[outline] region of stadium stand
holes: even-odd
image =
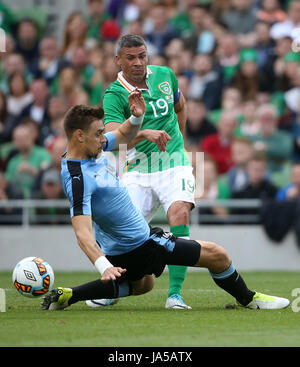
[[[204,192],[197,199],[200,210],[193,214],[193,223],[235,223],[238,212],[238,223],[261,223],[260,207],[267,200],[276,200],[276,192],[291,183],[291,167],[299,161],[300,141],[299,115],[300,61],[299,47],[300,1],[278,0],[269,1],[205,0],[120,1],[116,0],[70,0],[66,2],[29,0],[23,1],[0,1],[0,27],[5,31],[6,51],[0,54],[0,224],[21,223],[25,220],[31,223],[69,224],[68,215],[62,203],[66,203],[57,185],[57,158],[65,149],[65,139],[62,124],[63,115],[70,106],[83,103],[94,105],[101,104],[104,91],[116,77],[119,68],[114,64],[114,47],[119,36],[128,32],[141,34],[147,42],[150,62],[171,67],[179,79],[179,86],[185,95],[189,109],[186,131],[186,150],[191,153],[206,151],[205,170],[207,174]],[[267,163],[259,184],[249,180],[249,174],[253,154],[259,154]],[[240,162],[232,148],[237,141],[251,151]],[[32,136],[25,145],[17,141],[19,132]],[[300,189],[294,184],[293,196],[284,200],[299,200]],[[165,221],[164,214],[160,211],[154,219],[159,222]],[[54,206],[58,199],[58,207],[45,208],[47,197]],[[260,186],[261,182],[273,192],[269,196]],[[34,200],[29,204],[22,204],[21,198]],[[9,201],[18,200],[9,208]]]

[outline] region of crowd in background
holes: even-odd
[[[68,108],[77,104],[100,105],[105,90],[115,79],[119,70],[115,62],[115,44],[120,35],[129,33],[142,35],[146,41],[150,64],[169,66],[176,73],[180,89],[187,101],[187,122],[185,134],[186,151],[191,152],[204,152],[204,183],[201,191],[196,189],[196,199],[274,199],[280,201],[291,200],[300,196],[300,40],[300,1],[260,0],[161,0],[86,0],[86,12],[73,11],[66,19],[61,43],[30,17],[17,18],[12,10],[0,1],[1,27],[6,33],[6,51],[0,53],[0,200],[25,198],[48,199],[64,198],[60,182],[60,158],[67,145],[63,129],[63,117]],[[222,218],[226,218],[231,210],[216,206],[209,211]],[[12,209],[0,208],[0,214],[10,214]],[[53,209],[55,213],[65,214],[66,209]],[[233,213],[240,214],[248,211],[235,209]],[[195,172],[199,168],[193,161]],[[49,215],[52,209],[46,210]]]

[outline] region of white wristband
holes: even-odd
[[[131,115],[129,118],[130,123],[133,125],[141,125],[143,121],[144,117],[144,113],[143,115],[136,117],[138,116]]]
[[[106,269],[113,267],[113,265],[109,262],[105,256],[100,256],[95,262],[94,264],[96,268],[102,276]]]

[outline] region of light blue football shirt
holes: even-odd
[[[117,175],[115,169],[106,156],[103,155],[96,159],[77,160],[71,159],[62,159],[61,164],[61,176],[63,189],[70,202],[70,213],[71,217],[78,215],[91,215],[95,229],[95,237],[105,255],[119,255],[133,250],[149,239],[150,228],[142,215],[131,200],[128,191]],[[111,132],[106,134],[107,142],[103,150],[106,151],[112,150],[115,144],[115,135]]]

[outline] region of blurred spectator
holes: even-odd
[[[13,52],[9,54],[4,58],[3,67],[3,74],[0,83],[0,88],[5,94],[9,93],[9,80],[11,76],[15,73],[21,73],[23,74],[28,85],[30,85],[31,82],[33,78],[32,74],[28,72],[25,62],[24,57],[19,53]]]
[[[33,140],[33,141],[35,145],[38,141],[39,137],[39,129],[38,125],[32,118],[28,117],[24,117],[20,122],[19,126],[24,126],[28,127],[31,131],[31,136]]]
[[[82,14],[79,12],[72,12],[68,17],[65,23],[64,35],[63,36],[62,56],[68,60],[71,61],[74,51],[78,46],[82,46],[86,44],[87,25]]]
[[[236,34],[238,42],[241,47],[249,47],[253,43],[253,39],[255,39],[255,25],[257,22],[256,12],[253,8],[252,0],[232,0],[231,2],[232,8],[224,12],[221,18],[221,20],[231,33]]]
[[[198,147],[201,143],[204,137],[209,136],[207,135],[215,134],[217,131],[214,125],[207,119],[206,112],[206,108],[201,100],[193,99],[187,99],[187,120],[185,134],[185,139],[186,147],[190,148],[194,146]]]
[[[1,1],[0,4],[0,14],[1,12],[0,26],[4,31],[8,33],[12,33],[14,27],[17,22],[17,17],[14,11],[8,6]]]
[[[254,153],[254,154],[249,161],[247,167],[248,183],[243,189],[233,193],[232,198],[235,199],[257,199],[266,200],[275,198],[278,190],[276,186],[267,178],[267,162],[264,154],[258,153]],[[236,208],[230,212],[237,214],[258,214],[258,208]]]
[[[145,40],[150,43],[156,47],[157,53],[164,53],[165,48],[169,43],[174,38],[178,37],[178,33],[173,26],[169,24],[167,15],[165,7],[162,3],[154,3],[150,11],[151,28],[145,32]]]
[[[298,162],[297,162],[292,165],[291,172],[290,183],[282,188],[277,192],[276,199],[278,201],[292,200],[300,197],[300,163]]]
[[[209,16],[209,15],[206,9],[200,6],[195,6],[191,8],[190,17],[191,22],[193,29],[193,33],[184,39],[185,47],[192,51],[195,54],[208,54],[212,52],[215,46],[215,39],[213,33],[209,30],[205,28],[204,24],[205,18]]]
[[[44,143],[44,145],[51,153],[51,151],[56,140],[61,138],[65,136],[64,127],[63,128],[64,119],[64,115],[61,115],[56,117],[51,120],[50,128],[50,132],[46,139]]]
[[[239,191],[245,187],[248,181],[247,165],[251,157],[253,152],[253,148],[250,142],[245,138],[239,137],[241,138],[235,138],[232,143],[231,151],[233,166],[229,170],[226,175],[227,183],[231,193],[235,193],[235,192]]]
[[[11,113],[8,112],[7,105],[7,99],[5,94],[1,91],[0,92],[0,144],[2,144],[10,141],[12,137],[12,133],[16,123],[16,120]]]
[[[293,147],[292,160],[295,162],[300,162],[300,119],[300,115],[298,112],[291,120],[290,132],[293,140]]]
[[[273,83],[273,69],[272,65],[268,62],[271,57],[272,59],[275,54],[275,42],[270,36],[270,28],[269,24],[262,22],[258,22],[255,27],[256,39],[253,45],[257,52],[257,63],[259,71],[265,73],[269,81]]]
[[[10,159],[6,167],[5,176],[9,183],[10,183],[21,189],[25,198],[30,198],[31,192],[38,174],[41,169],[44,169],[51,164],[52,160],[50,155],[47,150],[34,144],[34,136],[32,136],[32,129],[28,126],[20,125],[13,131],[13,141],[18,153]]]
[[[101,33],[101,28],[104,22],[112,17],[110,15],[106,10],[105,1],[101,0],[87,0],[87,8],[88,14],[86,18],[87,28],[87,38],[91,38],[97,41],[99,40],[99,37]]]
[[[10,76],[8,86],[9,84],[9,91],[7,101],[7,109],[10,114],[16,117],[19,116],[23,109],[31,103],[32,103],[33,99],[32,95],[29,91],[24,75],[20,72],[15,72]]]
[[[49,170],[49,169],[57,171],[58,174],[60,174],[61,168],[61,159],[67,148],[67,140],[65,136],[61,132],[61,134],[54,137],[53,138],[51,142],[47,147],[52,159],[52,163],[50,167],[48,166],[44,169],[41,170],[36,178],[33,190],[32,189],[33,195],[36,195],[41,189],[41,184],[42,178],[45,172]],[[60,120],[60,129],[64,130],[63,129],[63,123],[64,121],[62,117]]]
[[[240,126],[240,131],[241,135],[245,137],[252,136],[259,134],[260,130],[260,125],[258,121],[257,120],[257,104],[255,100],[248,100],[243,103],[242,112],[243,120]]]
[[[75,97],[77,92],[83,90],[83,89],[79,80],[80,76],[76,74],[75,68],[68,66],[61,70],[59,75],[54,81],[51,86],[50,90],[52,96],[59,96],[65,99],[70,107],[75,104]]]
[[[278,22],[282,22],[286,20],[287,15],[280,7],[280,2],[277,0],[262,0],[261,3],[261,9],[258,10],[257,14],[257,18],[261,21],[265,22],[271,25]]]
[[[274,79],[274,83],[276,90],[281,91],[287,91],[291,89],[295,86],[295,77],[297,77],[297,71],[299,68],[300,62],[300,58],[299,54],[288,50],[284,55],[280,56],[291,44],[291,39],[285,39],[286,41],[284,44],[284,38],[278,42],[277,54],[278,56],[273,66]],[[279,49],[282,48],[282,51]]]
[[[42,146],[49,133],[50,129],[50,119],[48,111],[49,105],[49,89],[47,83],[43,78],[34,80],[30,86],[30,92],[34,100],[22,110],[18,117],[19,121],[27,117],[29,117],[36,122],[39,130],[38,138],[37,143]]]
[[[59,73],[61,69],[69,64],[69,62],[60,56],[59,47],[57,41],[54,37],[45,37],[40,41],[39,52],[39,56],[32,65],[31,70],[35,78],[44,78],[48,85],[52,84],[51,83]]]
[[[257,112],[257,118],[260,125],[260,132],[256,135],[248,137],[253,143],[254,149],[263,153],[266,155],[268,169],[271,173],[282,170],[284,165],[292,157],[292,140],[290,134],[284,131],[278,130],[278,114],[276,108],[272,105],[262,105]]]
[[[230,192],[225,182],[218,180],[218,174],[217,167],[215,161],[208,156],[205,156],[204,160],[203,183],[203,193],[199,193],[196,189],[195,197],[196,199],[213,200],[222,200],[230,198]],[[215,207],[205,208],[201,207],[199,208],[200,220],[201,224],[210,222],[202,219],[201,220],[201,216],[214,214],[220,219],[224,221],[228,218],[228,212],[227,208],[222,206],[218,207]],[[197,189],[197,183],[196,186]]]
[[[250,99],[255,99],[259,91],[268,91],[271,87],[263,74],[260,73],[258,69],[258,57],[257,50],[253,49],[245,49],[240,52],[240,65],[231,85],[240,90],[243,100]]]
[[[228,33],[222,36],[220,40],[217,47],[216,54],[218,58],[224,77],[224,84],[225,86],[229,85],[232,81],[238,69],[240,59],[239,50],[235,34],[228,34]]]
[[[3,171],[0,171],[0,202],[4,202],[8,200],[16,200],[23,199],[23,195],[21,191],[14,185],[9,183],[5,177]],[[0,224],[20,224],[22,221],[22,210],[18,208],[4,207],[5,208],[0,207]]]
[[[200,145],[199,150],[210,155],[217,165],[218,174],[222,174],[227,172],[232,166],[231,147],[234,136],[234,132],[236,128],[237,124],[237,118],[235,113],[228,111],[224,111],[221,116],[220,121],[217,128],[217,133],[209,136],[205,137]]]
[[[95,47],[90,53],[90,65],[89,63],[90,73],[87,79],[87,88],[89,91],[90,100],[90,104],[94,105],[98,105],[102,97],[104,92],[103,81],[103,68],[105,56],[103,51],[101,47]]]
[[[285,37],[289,37],[294,38],[298,37],[300,35],[295,33],[295,30],[300,27],[300,2],[298,1],[290,1],[288,4],[287,19],[276,23],[271,27],[270,34],[273,39],[277,39]]]
[[[167,56],[158,54],[153,56],[149,59],[149,65],[168,66]]]
[[[185,75],[179,75],[177,76],[178,82],[178,86],[183,95],[187,97],[188,96],[189,86],[189,78]]]
[[[185,47],[184,41],[182,39],[178,38],[175,38],[171,40],[165,48],[164,56],[169,59],[173,58],[174,57],[180,57],[180,54],[184,51]]]
[[[234,112],[237,116],[238,121],[241,121],[242,117],[241,118],[242,110],[242,99],[241,92],[236,88],[232,87],[228,87],[224,88],[222,93],[221,108],[213,110],[209,112],[209,118],[215,126],[217,126],[219,122],[221,116],[224,111],[229,111]]]
[[[41,180],[41,187],[40,191],[36,194],[34,198],[40,200],[54,200],[65,199],[65,195],[63,191],[60,178],[60,174],[56,169],[50,168],[43,173]],[[50,206],[52,207],[40,208],[35,209],[36,224],[50,224],[54,225],[70,223],[66,219],[69,214],[69,208],[59,208]]]
[[[188,96],[190,98],[202,99],[207,109],[211,110],[219,107],[222,91],[222,78],[219,72],[214,69],[212,58],[208,55],[200,54],[193,57],[193,69],[194,73],[190,81],[190,86]]]
[[[181,0],[180,5],[179,12],[169,19],[170,24],[176,29],[179,34],[179,38],[184,38],[190,36],[194,29],[191,20],[191,15],[193,11],[193,8],[198,5],[198,1],[196,0]]]
[[[115,60],[115,56],[110,56],[105,58],[103,68],[103,86],[104,90],[107,89],[111,82],[112,83],[117,77],[117,75],[120,70],[120,69],[116,63]]]
[[[17,28],[16,43],[15,47],[17,52],[23,55],[29,71],[32,72],[32,66],[34,62],[38,59],[39,53],[39,46],[38,27],[36,23],[31,19],[22,19],[19,23]]]
[[[295,70],[294,75],[291,75],[291,78],[292,88],[288,90],[284,93],[284,100],[288,108],[295,114],[299,112],[300,90],[300,59],[298,54],[294,54],[292,56],[288,55],[289,59],[291,57],[296,60],[297,65],[293,63],[295,66],[293,70]]]
[[[139,18],[127,24],[122,30],[122,34],[134,34],[139,35],[144,38],[147,48],[148,54],[149,59],[153,56],[159,55],[157,48],[148,40],[146,38],[144,30],[143,22],[141,18]]]

